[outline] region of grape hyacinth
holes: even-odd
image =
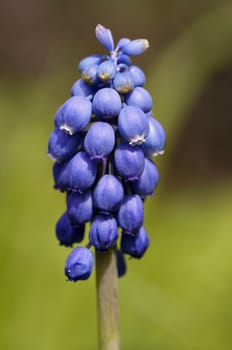
[[[146,80],[144,72],[138,67],[132,64],[131,56],[141,55],[149,46],[148,41],[144,39],[131,40],[127,38],[120,39],[115,47],[111,31],[101,25],[96,26],[96,37],[109,53],[91,55],[81,60],[78,66],[80,77],[71,87],[71,95],[56,112],[54,120],[54,130],[50,136],[48,144],[48,154],[55,162],[53,168],[54,188],[66,193],[66,210],[56,224],[56,235],[61,245],[69,247],[78,244],[67,258],[65,272],[67,279],[74,282],[86,279],[91,275],[94,262],[91,246],[95,248],[97,254],[104,254],[110,249],[115,248],[117,259],[118,277],[123,276],[126,272],[125,254],[138,259],[143,256],[149,245],[149,238],[144,226],[144,201],[146,197],[151,196],[154,192],[159,180],[158,170],[154,162],[151,158],[164,152],[165,140],[165,132],[159,121],[153,118],[153,108],[151,95],[144,87]],[[87,223],[91,223],[86,246],[79,245],[84,238]]]
[[[86,223],[90,222],[89,241],[86,247],[74,248],[67,260],[65,268],[65,273],[69,281],[76,281],[88,278],[91,274],[93,263],[93,255],[87,252],[92,246],[102,253],[117,245],[117,255],[125,266],[124,254],[137,258],[141,258],[149,245],[149,238],[143,226],[144,222],[144,199],[153,194],[159,180],[159,175],[157,167],[151,157],[164,153],[165,137],[165,132],[161,124],[152,117],[152,99],[150,94],[144,87],[146,78],[142,70],[138,67],[131,64],[131,57],[143,53],[149,46],[148,41],[144,39],[131,40],[127,38],[121,38],[115,48],[111,31],[99,24],[96,28],[96,37],[109,53],[108,55],[92,55],[82,59],[79,65],[80,77],[73,85],[71,89],[71,96],[56,112],[54,121],[55,127],[49,138],[48,147],[48,154],[55,162],[53,169],[54,188],[67,193],[67,207],[66,211],[59,220],[56,227],[56,235],[61,245],[70,246],[83,240]],[[127,269],[118,267],[118,275],[122,276]]]
[[[66,193],[66,208],[56,223],[55,232],[60,245],[67,247],[75,246],[67,258],[64,270],[67,280],[75,282],[88,279],[92,272],[94,264],[96,265],[96,278],[99,330],[99,350],[120,349],[117,283],[117,278],[127,273],[126,256],[137,259],[141,258],[149,247],[150,241],[144,222],[144,202],[147,197],[153,195],[159,180],[159,172],[152,157],[163,153],[166,139],[164,128],[153,116],[153,104],[151,95],[144,87],[146,80],[144,72],[137,66],[132,64],[131,56],[141,55],[149,46],[148,40],[123,38],[115,45],[111,31],[99,24],[96,28],[96,37],[109,54],[94,54],[82,59],[78,66],[80,77],[71,87],[71,95],[58,109],[54,117],[54,129],[51,133],[48,143],[48,154],[54,162],[53,169],[54,189]],[[85,231],[90,225],[88,235]],[[92,251],[92,246],[95,250],[95,257]]]

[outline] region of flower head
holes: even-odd
[[[145,87],[146,79],[144,72],[137,66],[133,64],[131,57],[144,53],[149,46],[147,39],[131,39],[124,37],[119,40],[115,46],[111,30],[99,24],[96,28],[96,37],[106,50],[106,54],[98,54],[90,55],[82,59],[78,65],[80,76],[73,84],[71,88],[71,97],[66,100],[56,112],[54,120],[55,128],[50,136],[48,146],[48,153],[55,162],[53,168],[54,188],[66,193],[66,210],[56,224],[56,235],[61,245],[68,246],[81,242],[84,236],[85,224],[90,222],[89,241],[87,247],[76,246],[67,259],[65,267],[65,274],[70,281],[86,280],[90,275],[93,267],[93,255],[90,249],[92,245],[99,252],[103,253],[113,247],[117,246],[117,260],[118,276],[123,276],[126,272],[125,254],[135,258],[142,258],[149,245],[149,238],[144,226],[144,199],[153,194],[159,180],[159,172],[151,157],[163,153],[166,139],[165,131],[160,123],[152,117],[153,109],[152,97]]]

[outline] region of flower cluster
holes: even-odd
[[[71,96],[56,112],[54,121],[55,127],[49,138],[48,149],[48,154],[55,162],[53,167],[54,187],[67,194],[67,208],[56,224],[56,234],[61,245],[70,246],[83,240],[86,223],[90,222],[90,228],[88,237],[89,243],[84,247],[79,246],[73,249],[66,262],[65,273],[69,280],[74,281],[87,279],[90,275],[93,267],[93,255],[89,247],[94,246],[96,250],[103,253],[117,244],[118,272],[119,277],[126,272],[124,254],[137,258],[141,258],[149,245],[149,237],[143,225],[144,219],[144,199],[153,194],[159,180],[159,174],[156,166],[151,157],[163,153],[165,141],[165,133],[161,124],[152,117],[152,98],[148,91],[143,87],[145,83],[145,75],[139,67],[131,63],[131,56],[138,55],[144,52],[149,46],[148,41],[144,39],[131,40],[127,38],[121,38],[115,48],[111,31],[98,24],[96,30],[96,37],[109,53],[108,55],[92,55],[80,60],[79,69],[81,76],[73,85],[71,89]]]

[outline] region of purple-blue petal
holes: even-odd
[[[95,88],[92,86],[88,84],[82,79],[78,79],[72,86],[71,91],[71,95],[74,96],[81,96],[89,98],[91,98],[95,92]]]
[[[113,79],[116,73],[116,66],[113,60],[109,59],[101,63],[98,67],[97,75],[99,79],[103,81],[107,81]]]
[[[124,255],[121,250],[117,249],[117,267],[118,277],[121,277],[125,275],[126,274],[127,266],[126,268],[126,263]]]
[[[93,221],[89,232],[89,240],[92,245],[94,245],[97,250],[101,251],[105,251],[115,245],[118,237],[118,231],[116,219],[113,216],[109,215],[97,215]]]
[[[61,163],[56,162],[53,166],[53,170],[54,186],[55,189],[59,189],[62,192],[68,190],[68,177],[67,166],[69,162],[70,161],[66,161]]]
[[[68,246],[72,246],[75,243],[79,243],[83,240],[84,236],[85,226],[83,225],[73,226],[67,213],[66,211],[60,218],[57,223],[56,226],[56,236],[60,243],[60,245]]]
[[[72,250],[66,261],[65,270],[65,275],[67,276],[68,280],[75,282],[79,280],[84,280],[88,279],[91,274],[93,267],[93,265],[94,261],[92,252],[87,248],[85,247],[76,247],[76,248]]]
[[[129,144],[133,146],[137,144],[139,145],[143,143],[145,139],[149,132],[149,124],[147,118],[147,117],[143,111],[139,108],[134,106],[125,106],[121,111],[118,118],[118,129],[121,136],[123,138],[129,142]]]
[[[115,143],[115,133],[113,127],[109,124],[105,122],[96,122],[92,124],[87,133],[84,140],[84,147],[86,151],[92,159],[104,159],[107,155],[111,153],[114,147]]]
[[[124,198],[124,199],[120,206],[117,216],[117,220],[120,227],[125,231],[129,233],[132,233],[136,231],[142,226],[144,218],[144,212],[143,203],[141,199],[138,195],[129,195]]]
[[[145,89],[141,87],[136,87],[134,90],[125,97],[125,101],[128,105],[133,106],[135,106],[139,108],[145,113],[149,112],[152,108],[152,98],[149,92]]]
[[[67,166],[67,185],[70,190],[74,191],[83,192],[89,188],[91,187],[95,180],[97,171],[97,165],[95,161],[90,159],[90,158],[86,152],[82,151],[78,153],[69,161],[69,162]]]
[[[148,40],[144,39],[134,39],[136,40],[132,40],[124,45],[123,45],[121,49],[124,54],[126,54],[130,56],[139,55],[143,53],[149,46],[149,44]]]
[[[85,223],[91,220],[92,218],[93,213],[93,209],[92,192],[89,190],[85,191],[87,192],[81,193],[73,192],[69,193],[67,200],[67,208],[68,214],[72,224],[78,225],[81,224]]]
[[[113,212],[117,210],[123,198],[124,194],[124,190],[120,180],[116,177],[113,175],[104,175],[104,176],[100,178],[93,192],[94,206],[103,212]]]
[[[88,124],[89,123],[92,112],[92,105],[90,101],[85,97],[81,96],[73,96],[65,103],[65,107],[61,117],[60,118],[57,124],[58,127],[71,135],[77,132],[80,132],[84,130]]]
[[[119,72],[121,71],[117,72],[113,80],[113,85],[115,90],[116,90],[121,94],[126,94],[133,90],[134,86],[133,76],[131,75],[129,71],[127,71]]]
[[[153,156],[155,156],[164,152],[164,148],[166,140],[166,135],[163,126],[155,119],[151,117],[148,118],[149,126],[149,132],[147,137],[142,145],[144,152],[148,157]]]
[[[132,65],[129,68],[129,72],[133,78],[134,84],[135,87],[139,86],[143,86],[145,84],[146,80],[145,74],[144,73],[138,66]]]
[[[59,129],[55,129],[51,134],[49,139],[48,148],[48,155],[54,160],[58,162],[61,162],[70,158],[78,151],[78,149],[82,142],[83,137],[81,134],[77,133],[74,135],[70,135]]]
[[[157,168],[155,164],[152,160],[145,158],[145,163],[144,170],[140,177],[136,180],[132,182],[131,183],[131,187],[134,193],[138,194],[143,197],[150,196],[153,194],[155,189],[158,184],[159,180],[159,173]]]
[[[98,24],[95,31],[96,35],[96,36],[99,41],[109,52],[113,51],[114,47],[114,43],[111,31],[100,24]]]
[[[103,88],[99,90],[98,90],[94,97],[93,102],[93,113],[98,117],[102,119],[110,119],[116,117],[119,113],[121,109],[121,99],[118,93],[114,89],[110,88]]]
[[[149,246],[150,242],[149,238],[146,231],[142,226],[135,235],[131,235],[124,232],[122,234],[121,244],[121,248],[122,252],[131,256],[132,257],[139,259],[142,257]]]
[[[131,147],[126,143],[117,146],[114,153],[114,160],[116,168],[117,171],[119,175],[123,177],[124,179],[133,181],[139,178],[143,172],[145,163],[144,162],[144,154],[141,148],[138,146]]]
[[[97,64],[97,65],[100,64],[104,56],[97,54],[93,55],[91,55],[86,57],[81,60],[78,66],[78,68],[80,72],[81,73],[87,69],[91,66]]]

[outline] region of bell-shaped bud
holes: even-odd
[[[81,73],[90,67],[90,66],[95,65],[99,65],[104,58],[104,56],[98,54],[94,54],[86,57],[81,60],[78,66],[78,68],[80,72]]]
[[[125,103],[126,101],[127,105],[134,106],[139,108],[145,113],[149,112],[152,108],[152,98],[149,92],[145,89],[141,87],[136,87],[134,90],[125,97]]]
[[[87,84],[92,85],[96,83],[98,78],[97,75],[99,65],[95,64],[94,64],[90,66],[89,66],[84,70],[82,71],[81,76],[81,77]]]
[[[87,133],[84,140],[84,147],[86,151],[89,155],[91,159],[104,159],[107,155],[111,153],[114,147],[115,143],[115,133],[113,127],[109,124],[105,122],[96,122],[92,124]]]
[[[141,148],[138,146],[131,147],[126,143],[117,146],[114,153],[114,160],[117,172],[121,176],[125,179],[128,180],[133,181],[139,178],[141,175],[144,169],[144,154]]]
[[[93,209],[92,192],[89,190],[85,191],[87,192],[82,193],[72,192],[68,194],[67,201],[68,214],[72,224],[78,225],[81,224],[85,223],[91,220],[92,218],[93,213]]]
[[[51,134],[49,139],[48,146],[48,155],[54,160],[58,162],[61,162],[70,158],[77,152],[78,148],[82,142],[82,140],[83,136],[81,134],[77,133],[74,135],[70,135],[59,129],[55,129]]]
[[[116,73],[116,66],[113,60],[109,59],[101,63],[98,67],[97,75],[99,79],[103,81],[107,81],[113,79]]]
[[[130,71],[124,71],[120,72],[121,71],[117,72],[113,80],[113,85],[115,90],[116,90],[121,94],[126,94],[133,90],[134,86],[134,83],[132,75],[128,72]]]
[[[138,145],[142,144],[147,136],[149,132],[149,124],[147,118],[145,114],[140,108],[132,106],[125,106],[121,111],[118,118],[118,129],[121,136],[123,138],[128,141],[131,146]]]
[[[131,235],[124,232],[122,234],[121,245],[121,249],[123,253],[130,255],[130,256],[138,259],[142,257],[147,249],[150,243],[150,241],[146,231],[142,226],[135,235]]]
[[[129,195],[124,198],[124,199],[121,204],[117,215],[117,220],[119,225],[124,231],[128,233],[132,233],[136,231],[143,225],[144,215],[144,210],[143,203],[141,199],[138,195]]]
[[[128,55],[120,54],[119,54],[117,59],[117,63],[120,64],[126,64],[128,67],[131,63],[131,60],[129,56]]]
[[[118,42],[116,48],[117,51],[121,50],[122,46],[123,47],[131,41],[129,38],[121,38]]]
[[[62,192],[68,190],[68,185],[67,166],[69,162],[67,161],[60,163],[56,162],[53,167],[54,189],[58,189]]]
[[[54,118],[54,124],[56,128],[59,128],[62,123],[64,112],[66,107],[69,103],[70,102],[69,99],[65,101],[59,108],[56,112]]]
[[[95,92],[95,88],[92,86],[86,83],[83,79],[79,79],[72,85],[71,92],[71,96],[81,96],[86,97],[90,100]]]
[[[121,250],[117,249],[117,267],[118,277],[121,277],[125,275],[126,274],[127,266],[126,268],[126,263],[124,255]]]
[[[145,158],[145,164],[143,172],[139,178],[131,183],[131,187],[134,193],[138,194],[142,197],[151,196],[154,192],[155,189],[158,184],[159,180],[159,173],[157,168],[155,164],[149,159]]]
[[[79,280],[84,280],[88,279],[91,274],[93,267],[93,265],[94,261],[92,252],[87,248],[85,247],[76,247],[76,248],[72,250],[66,261],[65,270],[65,275],[67,276],[68,280],[75,282]]]
[[[58,127],[71,135],[75,134],[74,133],[83,131],[88,124],[89,123],[92,112],[92,105],[90,101],[86,98],[82,96],[73,96],[68,100],[66,101],[64,109],[62,113],[57,121],[57,127]]]
[[[144,73],[138,66],[132,65],[129,68],[129,72],[133,78],[134,84],[135,87],[139,86],[143,86],[145,84],[146,80],[145,74]]]
[[[97,215],[93,221],[89,232],[89,240],[92,245],[94,245],[97,250],[101,251],[105,251],[115,245],[118,237],[118,232],[116,219],[113,216],[109,215]]]
[[[96,35],[97,38],[100,43],[110,52],[114,50],[114,43],[111,31],[100,24],[98,24],[95,31]]]
[[[69,189],[73,191],[83,192],[89,188],[91,187],[95,180],[97,171],[97,165],[95,161],[91,160],[87,153],[83,151],[82,151],[78,153],[69,161],[69,162],[67,166],[67,184]]]
[[[122,52],[127,55],[132,56],[139,55],[143,53],[149,46],[149,44],[148,40],[144,39],[134,39],[136,40],[132,40],[121,47]]]
[[[159,155],[164,153],[164,148],[166,140],[166,135],[163,126],[155,119],[150,117],[148,118],[149,126],[149,132],[147,137],[145,141],[142,145],[144,152],[148,157],[153,156]]]
[[[93,193],[94,206],[103,212],[107,213],[110,212],[116,212],[123,198],[124,194],[124,190],[120,180],[116,177],[113,175],[105,175],[101,177],[96,186]]]
[[[119,113],[121,109],[121,99],[119,95],[114,89],[110,88],[103,88],[99,90],[98,90],[95,95],[93,101],[93,113],[98,117],[102,119],[110,119],[116,117]]]
[[[84,236],[85,226],[83,225],[73,226],[67,213],[66,211],[60,218],[57,223],[56,226],[56,236],[59,241],[60,241],[60,245],[69,246],[71,246],[75,243],[79,243],[83,240]]]

